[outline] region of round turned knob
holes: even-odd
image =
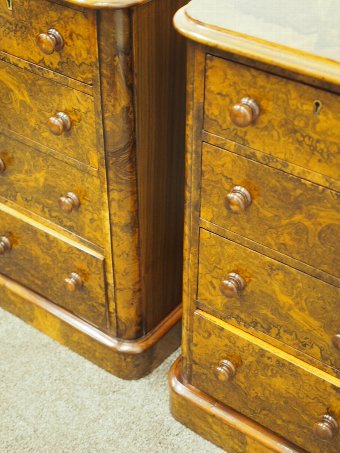
[[[65,282],[66,289],[70,292],[75,292],[75,291],[80,289],[83,285],[82,279],[81,278],[77,273],[73,272],[74,273],[71,273],[69,277],[65,278],[64,282]]]
[[[0,174],[4,172],[6,168],[4,161],[0,158]]]
[[[59,200],[59,207],[66,212],[72,212],[73,209],[78,209],[80,205],[80,202],[78,197],[72,192],[70,192],[65,195],[67,196],[61,196]]]
[[[245,283],[242,277],[239,275],[235,273],[229,273],[226,279],[222,280],[220,284],[220,290],[223,295],[229,298],[237,297],[240,293],[245,287]]]
[[[62,135],[65,132],[70,130],[72,125],[71,122],[70,118],[67,114],[62,112],[58,112],[55,116],[50,117],[48,121],[48,126],[52,134],[58,136]]]
[[[333,344],[336,349],[340,350],[340,334],[335,334],[332,339]]]
[[[255,122],[255,121],[259,115],[260,111],[258,104],[255,100],[248,97],[244,97],[240,102],[241,103],[236,104],[231,108],[230,113],[230,117],[233,124],[239,127],[246,127]]]
[[[231,211],[235,213],[239,213],[245,211],[247,207],[251,204],[252,200],[251,196],[248,190],[240,186],[235,186],[232,190],[226,197],[226,205]]]
[[[316,436],[325,441],[329,441],[335,438],[339,430],[339,427],[337,421],[331,416],[327,414],[322,416],[321,416],[318,422],[314,424],[314,425],[313,429]]]
[[[42,33],[37,36],[36,40],[37,44],[41,51],[47,55],[52,55],[55,51],[59,51],[63,48],[64,44],[63,39],[61,35],[57,30],[53,29],[49,29],[47,33]]]
[[[10,241],[6,236],[2,236],[0,239],[0,255],[2,255],[11,250],[12,246],[12,245]]]
[[[224,382],[230,381],[235,375],[236,373],[236,368],[233,364],[233,363],[228,360],[224,360],[219,363],[219,364],[215,371],[216,376],[219,381]]]

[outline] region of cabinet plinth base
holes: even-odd
[[[181,331],[181,307],[177,308],[152,331],[145,336],[135,340],[124,340],[110,336],[60,307],[5,277],[0,274],[0,307],[13,314],[65,346],[78,353],[97,365],[117,376],[124,379],[138,379],[145,376],[154,369],[180,345]]]
[[[203,437],[229,452],[230,453],[267,453],[271,452],[286,453],[301,453],[305,451],[303,450],[258,424],[243,416],[237,412],[197,389],[184,381],[182,373],[182,357],[179,357],[172,366],[169,373],[170,401],[172,415],[179,421]]]

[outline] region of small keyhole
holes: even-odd
[[[10,10],[14,9],[13,8],[13,0],[6,0],[7,2],[7,8]]]
[[[321,101],[317,100],[315,100],[313,106],[313,114],[315,115],[319,115],[322,107],[322,105]]]

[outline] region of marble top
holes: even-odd
[[[340,0],[192,0],[185,8],[186,15],[191,19],[209,28],[216,28],[262,40],[335,61],[340,63]]]

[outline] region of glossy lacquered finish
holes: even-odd
[[[339,97],[340,87],[338,46],[327,26],[340,11],[333,1],[311,2],[313,11],[306,16],[303,28],[297,19],[304,8],[292,0],[275,5],[271,1],[193,0],[176,14],[174,22],[177,29],[192,40],[188,42],[187,107],[186,198],[183,301],[184,305],[182,359],[170,371],[171,411],[177,419],[229,452],[240,453],[285,452],[335,453],[340,450],[339,423],[340,419],[339,290],[340,181],[339,154]],[[296,46],[288,47],[289,39],[295,34]],[[310,49],[311,54],[300,53],[302,49]],[[324,59],[326,51],[332,59]]]
[[[100,2],[64,2],[49,0],[13,0],[9,9],[6,1],[0,3],[0,174],[0,304],[53,337],[119,376],[133,380],[148,373],[179,345],[180,337],[183,209],[185,84],[184,43],[172,27],[172,15],[184,4],[183,0],[153,0],[149,2]]]

